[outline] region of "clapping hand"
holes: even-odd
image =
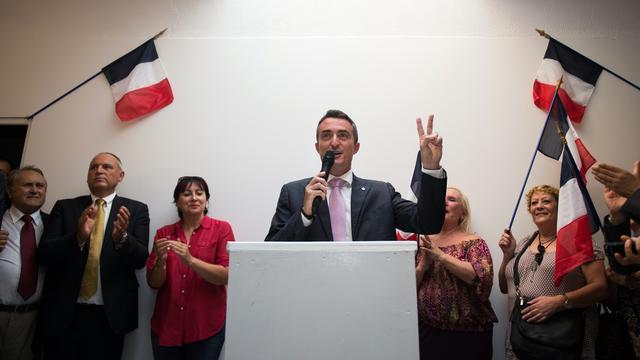
[[[445,254],[438,246],[433,244],[432,241],[428,235],[420,235],[419,240],[419,246],[420,250],[430,258],[435,260],[439,260]]]
[[[96,205],[93,204],[88,207],[82,212],[78,222],[77,233],[77,240],[79,245],[82,246],[89,238],[94,226],[97,209]]]
[[[113,224],[112,237],[111,237],[114,241],[118,242],[122,240],[123,235],[128,227],[130,214],[129,210],[125,206],[121,206],[117,214],[116,219]]]
[[[168,256],[168,250],[170,249],[171,243],[169,238],[159,238],[154,244],[153,251],[156,256],[158,262],[162,263],[161,264],[165,263]]]
[[[168,240],[170,249],[180,259],[182,263],[188,266],[191,264],[192,258],[191,254],[190,254],[188,245],[178,240]]]
[[[623,197],[629,197],[640,188],[640,161],[636,161],[634,164],[632,173],[618,167],[602,163],[595,165],[592,169],[595,179],[618,194]]]

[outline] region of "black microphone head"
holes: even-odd
[[[322,162],[321,171],[325,172],[324,176],[325,180],[328,179],[329,173],[334,163],[335,159],[335,153],[331,150],[327,150],[324,155],[323,158]]]
[[[335,160],[335,153],[331,150],[327,150],[323,158],[323,163],[327,163],[333,165],[333,164]]]

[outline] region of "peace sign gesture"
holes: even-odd
[[[429,115],[427,125],[426,134],[423,127],[421,118],[417,118],[416,122],[419,139],[421,157],[422,167],[426,169],[435,170],[440,169],[440,161],[442,157],[442,147],[443,139],[437,132],[433,133],[433,115]]]

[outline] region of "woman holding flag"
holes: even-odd
[[[516,300],[516,290],[514,282],[514,261],[518,257],[519,292],[523,298],[530,299],[522,311],[522,320],[528,322],[541,323],[549,319],[556,313],[573,308],[585,308],[585,316],[581,359],[595,359],[595,341],[598,313],[595,303],[607,297],[607,286],[603,262],[604,256],[602,251],[594,245],[593,259],[575,268],[563,277],[558,286],[554,286],[555,259],[557,231],[559,190],[553,186],[542,185],[531,188],[526,195],[527,208],[537,229],[533,234],[516,243],[514,236],[506,229],[498,242],[504,256],[498,274],[501,292],[509,295],[509,315],[512,311]],[[511,330],[511,321],[507,326],[506,359],[517,359],[512,349],[510,338]]]

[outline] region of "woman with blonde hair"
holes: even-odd
[[[416,276],[418,291],[418,310],[421,359],[492,359],[492,341],[493,323],[498,320],[489,301],[493,280],[493,269],[491,255],[486,242],[476,234],[469,232],[470,210],[466,196],[458,188],[448,187],[445,199],[445,219],[440,233],[433,235],[420,235],[416,269]]]

